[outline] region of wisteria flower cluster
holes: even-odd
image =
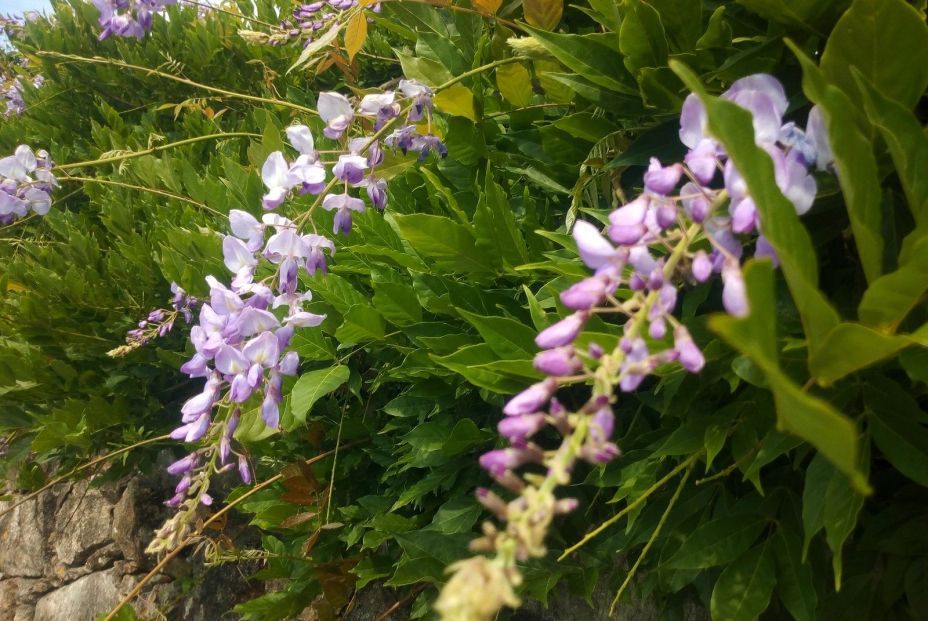
[[[301,46],[305,48],[315,40],[320,31],[326,32],[337,24],[345,22],[345,12],[353,8],[358,4],[357,0],[322,0],[315,2],[300,4],[294,8],[289,18],[281,20],[279,27],[270,33],[242,30],[238,33],[251,42],[259,44],[282,45],[292,42],[301,41]],[[380,13],[382,9],[380,2],[366,7],[375,13]]]
[[[163,337],[171,331],[178,317],[182,317],[186,324],[190,324],[193,320],[193,314],[200,305],[200,300],[190,295],[180,286],[172,281],[171,288],[173,296],[170,309],[160,308],[154,309],[142,320],[138,322],[137,327],[129,331],[126,336],[126,344],[109,351],[108,355],[112,357],[119,357],[147,344],[157,338]]]
[[[323,135],[341,148],[318,152],[309,126],[293,124],[285,133],[298,155],[290,162],[282,151],[271,152],[260,171],[267,190],[261,201],[265,214],[260,218],[238,209],[229,212],[230,234],[223,237],[224,263],[232,275],[227,284],[214,276],[207,276],[211,294],[199,307],[199,322],[191,328],[190,341],[196,353],[180,369],[191,378],[205,378],[203,391],[186,401],[181,410],[183,423],[170,434],[176,439],[202,445],[167,468],[170,474],[182,477],[167,505],[180,509],[157,533],[147,551],[156,552],[171,548],[186,536],[198,506],[213,502],[208,492],[211,475],[234,467],[232,453],[242,480],[249,484],[251,476],[246,456],[233,450],[233,434],[242,416],[260,416],[268,428],[279,428],[283,376],[297,374],[299,354],[287,350],[295,329],[318,326],[326,318],[303,308],[313,295],[300,284],[299,274],[327,273],[327,260],[336,254],[334,241],[316,233],[303,233],[299,227],[317,205],[334,213],[334,233],[350,233],[353,213],[365,211],[364,199],[350,194],[351,188],[363,188],[370,203],[381,211],[387,206],[386,181],[375,174],[384,157],[377,138],[399,119],[403,110],[394,93],[364,96],[355,108],[345,96],[331,92],[319,94],[318,111],[325,124]],[[189,316],[194,302],[176,287],[174,311],[156,310],[128,335],[131,342],[143,341],[167,329],[179,312]],[[409,97],[407,121],[431,120],[431,90],[412,81],[402,81],[401,90]],[[402,150],[447,152],[432,134],[423,135],[403,129],[403,139],[395,145]],[[275,212],[294,193],[316,195],[314,206],[293,220]],[[348,136],[355,129],[365,132],[365,125],[374,129],[372,136]],[[321,157],[339,155],[327,171]]]
[[[28,145],[19,145],[13,155],[0,159],[0,224],[8,224],[32,211],[38,215],[45,215],[51,207],[51,193],[58,183],[51,171],[54,165],[48,153],[44,150],[33,151]]]
[[[351,195],[350,188],[362,188],[373,206],[383,211],[387,203],[387,181],[376,174],[376,167],[383,162],[384,156],[378,137],[391,124],[398,120],[405,106],[408,110],[405,124],[385,137],[384,144],[407,152],[419,152],[421,161],[432,151],[445,158],[447,150],[439,138],[429,131],[422,135],[413,124],[424,120],[431,128],[432,91],[426,86],[412,80],[401,80],[399,86],[402,97],[391,91],[366,95],[355,105],[341,93],[325,91],[318,96],[318,112],[325,125],[323,132],[325,138],[339,142],[340,148],[321,152],[331,157],[338,156],[331,167],[331,178],[315,146],[315,142],[308,127],[299,125],[286,129],[288,137],[300,155],[289,162],[281,151],[271,153],[262,167],[262,178],[268,190],[263,199],[264,209],[273,209],[280,206],[291,192],[321,196],[321,208],[335,213],[333,231],[348,235],[352,224],[352,213],[363,212],[366,207],[363,199]],[[321,256],[321,250],[310,260],[317,266]],[[349,137],[347,132],[356,127],[360,135]],[[373,127],[374,135],[366,135],[365,125]],[[338,185],[342,192],[333,192]]]
[[[0,79],[1,88],[0,89],[0,101],[6,102],[2,113],[4,117],[9,117],[21,114],[25,111],[25,103],[23,99],[23,82],[21,76],[15,76],[8,79]],[[33,88],[40,88],[44,82],[44,77],[40,75],[36,75],[31,81]]]
[[[178,0],[91,0],[100,12],[99,23],[102,28],[98,38],[102,41],[112,35],[127,37],[141,38],[151,29],[153,15],[167,6],[176,4]]]
[[[635,199],[609,214],[604,237],[599,226],[579,220],[572,231],[582,261],[594,274],[562,291],[559,301],[573,313],[540,332],[535,339],[540,350],[533,365],[549,377],[518,394],[505,405],[498,430],[510,446],[483,454],[479,463],[512,498],[508,501],[488,488],[477,489],[477,498],[505,527],[484,523],[484,535],[472,543],[472,551],[496,553],[494,558],[475,556],[450,567],[454,574],[435,605],[444,619],[458,621],[484,621],[493,618],[502,606],[519,606],[515,590],[522,580],[517,564],[546,553],[544,540],[552,519],[577,507],[575,499],[555,497],[556,487],[567,484],[577,459],[596,465],[615,459],[621,452],[611,440],[615,425],[613,407],[618,393],[634,391],[658,366],[674,363],[695,374],[703,368],[706,360],[685,326],[674,317],[680,280],[702,282],[719,273],[723,282],[722,303],[728,312],[739,317],[749,312],[740,265],[747,244],[754,245],[754,255],[777,259],[771,245],[764,239],[754,202],[741,175],[720,144],[708,136],[705,108],[695,95],[688,96],[682,109],[680,139],[689,149],[683,161],[665,166],[653,157],[644,178],[644,191]],[[756,143],[771,155],[779,188],[802,215],[812,206],[817,188],[809,167],[827,168],[831,157],[818,110],[813,108],[806,131],[782,120],[788,104],[782,85],[772,76],[759,74],[736,81],[722,96],[752,113]],[[595,343],[579,348],[577,339],[592,314],[615,314],[625,318],[619,343],[612,352]],[[593,389],[587,402],[572,411],[556,398],[559,386],[590,381]],[[546,450],[532,439],[549,425],[563,438],[556,450]],[[519,475],[515,471],[526,466],[541,466],[543,473]]]

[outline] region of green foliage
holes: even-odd
[[[720,314],[718,285],[683,286],[679,315],[705,353],[708,365],[698,377],[665,367],[637,393],[618,396],[616,436],[625,454],[607,467],[579,467],[570,490],[584,509],[555,522],[549,547],[560,552],[625,506],[628,513],[572,555],[528,567],[522,595],[545,602],[559,580],[587,599],[602,576],[617,585],[616,552],[636,558],[666,509],[675,485],[659,483],[690,459],[702,478],[684,487],[632,585],[636,596],[656,603],[670,619],[694,601],[718,619],[926,619],[928,460],[928,308],[928,194],[924,94],[928,77],[924,7],[898,0],[595,1],[566,8],[556,28],[509,29],[504,22],[419,3],[385,3],[352,64],[326,62],[332,43],[321,43],[302,56],[298,46],[253,46],[236,34],[242,20],[221,12],[198,18],[194,7],[174,7],[144,40],[96,40],[96,11],[85,2],[58,3],[54,21],[32,22],[14,44],[47,79],[43,88],[26,93],[28,112],[0,125],[0,155],[23,142],[48,149],[60,164],[220,133],[247,132],[253,136],[209,140],[79,171],[100,182],[65,179],[50,215],[5,227],[0,254],[0,435],[8,439],[3,460],[24,488],[42,485],[44,463],[72,464],[92,453],[170,431],[183,401],[199,388],[176,371],[186,356],[186,328],[118,359],[105,356],[150,308],[165,305],[172,279],[197,296],[206,295],[205,275],[224,272],[218,235],[231,208],[257,214],[263,189],[258,169],[268,153],[282,146],[282,129],[296,120],[320,129],[319,120],[266,100],[313,106],[318,91],[367,88],[406,75],[435,85],[498,60],[522,59],[470,75],[438,102],[435,128],[451,152],[445,161],[388,154],[389,209],[358,214],[351,234],[340,241],[329,275],[308,279],[313,311],[328,315],[321,328],[297,331],[292,344],[302,360],[301,375],[284,385],[283,434],[265,428],[256,409],[244,411],[236,437],[254,459],[258,481],[282,474],[280,481],[239,505],[262,535],[263,579],[282,587],[235,609],[247,619],[286,619],[313,605],[322,619],[348,603],[351,590],[379,580],[407,595],[421,583],[413,615],[425,617],[447,565],[463,557],[485,514],[471,493],[490,479],[476,466],[477,455],[493,447],[503,399],[542,377],[532,366],[535,333],[567,313],[556,293],[586,275],[568,231],[577,217],[598,221],[638,190],[648,158],[680,159],[677,116],[685,94],[696,91],[708,111],[708,126],[744,176],[781,265],[752,261],[745,271],[752,313],[742,320]],[[787,85],[793,119],[801,120],[814,102],[823,108],[838,174],[819,174],[820,199],[802,219],[778,189],[770,157],[754,143],[749,113],[715,95],[738,77],[771,71]],[[47,52],[117,59],[265,101],[220,95],[142,71],[61,59]],[[615,344],[622,325],[609,317],[592,319],[579,343]],[[238,8],[272,23],[285,3],[264,0]],[[155,453],[140,448],[116,469],[150,468]],[[307,468],[296,463],[338,446],[338,453]],[[317,213],[313,223],[320,231],[332,228],[331,214]]]

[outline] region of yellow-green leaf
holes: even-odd
[[[533,93],[530,74],[522,64],[512,63],[498,67],[496,74],[497,85],[504,98],[515,107],[524,107],[530,104]]]
[[[531,25],[546,30],[553,30],[556,25],[560,22],[563,12],[563,0],[523,0],[523,6],[525,19]]]
[[[367,36],[367,19],[364,11],[359,11],[352,16],[347,25],[345,33],[345,46],[350,60],[353,60],[356,54],[360,51],[363,46]]]
[[[474,0],[474,2],[477,7],[490,14],[495,14],[498,10],[502,4],[502,0]]]
[[[444,90],[436,95],[433,100],[435,105],[444,112],[453,115],[465,117],[475,122],[477,121],[477,116],[474,103],[474,98],[472,92],[467,88],[460,84],[456,84]]]

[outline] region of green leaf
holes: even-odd
[[[824,512],[825,498],[829,483],[835,471],[828,461],[819,454],[814,456],[806,469],[802,498],[802,519],[804,535],[802,553],[803,561],[806,558],[811,540],[824,526]]]
[[[882,272],[883,241],[882,232],[882,214],[880,180],[871,141],[859,129],[854,116],[855,106],[847,94],[827,81],[821,70],[792,42],[787,42],[801,63],[803,71],[803,90],[810,100],[820,106],[825,123],[837,170],[837,177],[843,193],[862,266],[868,282],[874,281]]]
[[[772,546],[766,541],[745,553],[726,568],[719,577],[713,589],[710,604],[712,619],[728,621],[753,621],[768,607],[776,581],[776,569]]]
[[[699,526],[687,536],[679,550],[663,566],[672,569],[696,570],[731,563],[751,547],[765,527],[766,521],[758,516],[748,515],[730,515],[712,520]]]
[[[520,322],[503,316],[482,316],[457,308],[458,313],[478,331],[490,349],[503,359],[526,360],[533,358],[538,349],[534,342],[535,332]]]
[[[240,442],[247,443],[257,442],[279,433],[279,430],[267,426],[261,416],[261,408],[258,407],[242,413],[240,417],[240,422],[234,433],[234,438]],[[286,417],[281,420],[286,424]]]
[[[528,253],[524,239],[516,224],[514,215],[507,196],[502,187],[493,180],[491,169],[488,164],[486,179],[486,189],[479,199],[473,221],[477,247],[486,252],[502,258],[504,265],[511,267],[520,265],[528,261]]]
[[[928,487],[928,429],[905,411],[893,406],[892,402],[884,399],[868,398],[867,402],[870,409],[870,429],[876,445],[894,467],[909,478],[923,486]]]
[[[923,15],[903,0],[855,0],[834,27],[822,55],[821,68],[827,78],[842,89],[854,103],[861,100],[861,92],[850,70],[854,66],[879,92],[911,109],[919,99],[928,85],[928,62],[923,62],[928,56],[928,26]]]
[[[556,34],[529,27],[525,28],[545,49],[566,66],[591,82],[616,92],[637,96],[637,89],[632,86],[634,80],[628,73],[620,69],[621,65],[616,62],[616,54],[614,50],[603,43],[594,35]]]
[[[830,481],[825,494],[823,520],[826,533],[826,540],[832,551],[832,564],[835,577],[835,590],[840,592],[842,580],[842,551],[845,542],[857,523],[857,518],[864,502],[864,497],[855,491],[848,479],[840,473],[835,472]]]
[[[483,252],[478,251],[475,238],[469,229],[445,217],[426,214],[393,215],[403,236],[419,254],[434,259],[434,265],[436,269],[454,272],[466,272],[478,274],[488,274],[495,271],[493,260]]]
[[[894,272],[885,275],[874,281],[865,292],[858,308],[858,313],[862,322],[881,330],[894,332],[901,321],[906,317],[928,290],[928,235],[913,245],[904,263]]]
[[[652,6],[639,0],[625,0],[624,5],[625,12],[620,31],[619,45],[625,65],[633,74],[646,67],[659,67],[665,64],[669,51],[665,33],[659,13]]]
[[[440,110],[448,114],[464,117],[474,122],[478,120],[473,93],[467,88],[460,84],[454,84],[454,85],[436,94],[433,99],[435,106]]]
[[[337,328],[335,336],[342,346],[365,342],[382,340],[385,335],[385,324],[383,318],[377,311],[368,304],[358,304],[351,307],[345,315],[343,323]]]
[[[533,92],[529,71],[520,63],[510,63],[496,68],[496,81],[498,89],[505,99],[516,108],[526,107],[532,102]]]
[[[811,565],[803,562],[801,541],[795,533],[782,526],[778,529],[774,548],[777,570],[777,592],[780,599],[795,621],[817,621],[816,611],[818,600],[814,585]]]
[[[724,48],[730,46],[732,41],[732,29],[725,17],[726,6],[720,5],[715,9],[710,17],[706,30],[696,43],[696,48],[701,49]]]
[[[794,301],[798,307],[811,351],[820,345],[821,340],[839,321],[839,316],[818,288],[818,267],[810,237],[798,217],[792,203],[783,196],[776,184],[772,162],[768,154],[754,144],[752,118],[749,112],[730,102],[708,96],[695,75],[679,62],[671,61],[671,66],[689,88],[700,96],[707,109],[709,131],[723,144],[731,159],[743,176],[750,192],[755,201],[765,235],[776,250]]]
[[[888,147],[911,211],[917,225],[922,226],[928,225],[928,175],[923,174],[928,167],[928,138],[923,131],[920,122],[909,109],[879,92],[856,68],[851,68],[863,98],[864,107],[870,121],[880,132]]]
[[[349,368],[344,365],[337,365],[329,368],[312,371],[300,376],[294,385],[291,394],[291,411],[296,423],[302,424],[315,403],[324,396],[332,392],[348,381],[350,374]]]
[[[375,309],[388,321],[398,326],[408,326],[417,324],[422,321],[422,312],[414,288],[409,285],[401,283],[379,281],[375,280],[372,284],[375,293],[372,300]]]
[[[739,4],[775,23],[784,24],[805,29],[814,28],[820,28],[825,32],[846,7],[850,4],[850,0],[739,0]]]
[[[879,362],[894,355],[906,347],[912,344],[911,340],[903,336],[888,335],[856,323],[843,322],[826,335],[820,347],[809,356],[809,372],[822,385],[829,385],[849,374]]]
[[[866,494],[869,490],[865,477],[860,470],[858,434],[855,424],[824,401],[805,392],[780,370],[777,357],[775,307],[772,266],[769,262],[752,260],[747,263],[744,272],[751,312],[748,317],[741,319],[720,315],[710,318],[709,326],[730,345],[748,356],[762,369],[773,392],[776,406],[778,430],[792,433],[812,444],[853,481],[855,486]]]
[[[501,362],[495,352],[485,343],[464,347],[452,354],[445,356],[429,355],[433,361],[457,373],[476,386],[501,394],[513,394],[525,388],[526,384],[525,378],[492,366],[495,363]],[[523,361],[530,365],[530,361]]]

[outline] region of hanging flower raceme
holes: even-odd
[[[51,204],[51,193],[58,183],[51,171],[54,165],[46,151],[42,150],[35,152],[28,145],[19,145],[13,155],[0,159],[0,224],[8,224],[19,218],[24,217],[31,211],[39,215],[44,215],[49,211]]]
[[[176,4],[178,0],[91,0],[100,13],[98,21],[102,29],[99,35],[99,40],[104,40],[112,35],[127,37],[142,38],[147,32],[151,30],[153,15],[167,6]]]
[[[386,208],[386,181],[376,175],[376,167],[383,162],[383,154],[376,138],[365,134],[365,119],[391,122],[400,112],[390,113],[394,104],[392,92],[372,105],[366,97],[357,108],[338,93],[321,93],[318,107],[326,127],[323,134],[341,146],[321,152],[337,159],[323,163],[309,127],[300,124],[287,128],[286,135],[297,154],[295,158],[279,150],[269,154],[260,173],[267,190],[261,201],[265,212],[261,218],[241,210],[229,211],[229,235],[223,236],[222,251],[229,278],[206,277],[211,291],[199,308],[198,322],[191,328],[190,339],[195,354],[180,369],[191,378],[204,378],[203,390],[186,401],[181,410],[181,425],[172,432],[173,438],[198,445],[188,455],[167,467],[169,473],[180,477],[174,496],[165,503],[179,510],[159,531],[148,549],[149,553],[171,548],[187,534],[199,506],[213,503],[208,491],[212,474],[235,468],[246,484],[252,480],[246,456],[235,449],[234,432],[242,417],[259,417],[268,428],[279,429],[283,376],[297,374],[299,355],[287,348],[296,329],[319,326],[325,318],[304,308],[312,293],[301,286],[300,275],[327,271],[327,260],[335,255],[335,244],[327,236],[302,231],[300,225],[317,206],[333,213],[334,233],[350,233],[353,214],[366,210],[364,198],[353,195],[362,189],[375,209]],[[133,343],[141,343],[172,324],[178,312],[189,316],[194,303],[179,289],[174,311],[156,310],[129,335]],[[292,219],[275,212],[296,194],[316,196],[310,211]]]
[[[129,331],[126,336],[126,343],[106,353],[112,357],[119,357],[147,344],[157,338],[163,337],[171,331],[178,317],[182,318],[187,325],[193,321],[194,313],[201,303],[198,299],[190,295],[176,283],[172,282],[171,289],[173,296],[170,309],[162,308],[153,309],[144,319],[138,322],[137,327]]]
[[[706,113],[699,99],[690,94],[682,108],[680,138],[689,149],[683,161],[666,165],[653,157],[644,176],[644,191],[635,199],[611,212],[605,228],[579,220],[572,231],[582,261],[593,274],[561,292],[559,301],[572,313],[541,331],[535,339],[540,350],[533,365],[548,377],[524,390],[505,405],[498,430],[510,446],[488,452],[480,458],[480,464],[510,496],[508,500],[484,487],[477,491],[477,500],[505,525],[483,524],[483,536],[471,543],[473,552],[495,553],[495,557],[475,557],[451,566],[453,574],[435,605],[444,620],[486,621],[495,617],[501,607],[519,605],[514,592],[522,580],[518,564],[546,554],[545,537],[553,518],[578,506],[574,499],[556,497],[556,487],[568,484],[577,459],[599,466],[621,454],[612,437],[615,426],[614,404],[621,393],[635,390],[661,365],[678,364],[689,373],[699,373],[706,360],[684,324],[675,317],[679,281],[704,282],[717,273],[723,282],[722,304],[729,313],[743,317],[749,310],[740,263],[751,244],[755,255],[777,257],[763,236],[753,200],[741,175],[720,145],[706,133]],[[780,189],[801,215],[810,209],[817,188],[809,166],[828,166],[827,145],[814,109],[806,133],[792,123],[782,124],[787,102],[781,84],[769,75],[754,75],[735,82],[723,96],[752,113],[757,144],[771,155]],[[597,342],[580,347],[577,339],[593,314],[614,314],[624,319],[617,345],[611,352]],[[592,392],[585,403],[571,412],[556,397],[560,385],[592,382]],[[534,438],[548,425],[563,438],[558,448],[546,451]],[[517,472],[524,467],[545,473],[521,477]],[[620,286],[631,293],[621,300],[615,295]]]
[[[293,42],[299,42],[304,49],[315,40],[321,33],[325,33],[339,22],[344,24],[345,12],[357,6],[357,0],[324,0],[299,4],[293,10],[289,18],[281,20],[279,27],[273,28],[271,32],[262,32],[243,30],[239,31],[240,36],[253,43],[275,45],[282,45]],[[376,14],[381,12],[381,3],[377,3],[365,6]]]

